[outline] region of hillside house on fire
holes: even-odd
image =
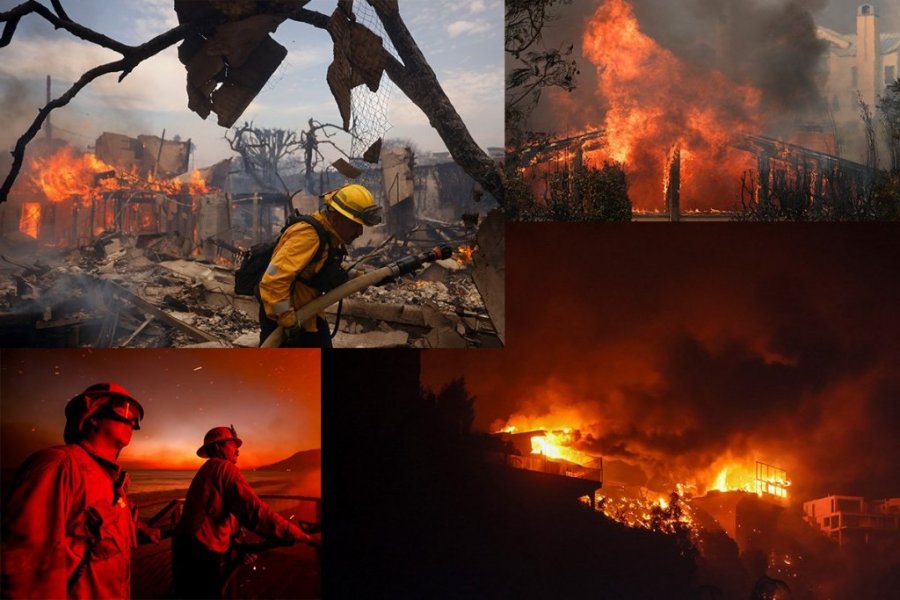
[[[864,4],[858,7],[855,33],[849,34],[839,33],[821,26],[817,28],[818,37],[829,44],[827,63],[827,81],[825,87],[825,98],[836,123],[859,122],[858,98],[861,97],[874,113],[878,96],[882,95],[887,85],[897,80],[900,75],[900,33],[881,32],[877,7],[871,4]]]
[[[900,535],[900,498],[867,501],[864,497],[833,495],[803,503],[804,520],[824,532],[842,546],[848,544],[869,543],[877,537],[896,536]]]

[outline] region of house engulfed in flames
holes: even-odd
[[[634,478],[615,460],[605,468],[603,458],[585,453],[577,449],[578,431],[571,429],[549,430],[539,428],[520,433],[513,425],[495,434],[512,451],[502,456],[502,463],[508,467],[543,474],[557,479],[580,480],[584,488],[581,499],[606,516],[630,527],[657,530],[671,534],[678,528],[690,531],[695,538],[701,529],[721,530],[737,543],[740,548],[763,548],[770,544],[770,537],[776,531],[779,517],[787,507],[789,482],[785,470],[757,461],[753,471],[739,462],[731,462],[716,471],[714,477],[703,486],[693,483],[676,485],[673,493],[667,494],[648,488],[645,481]]]
[[[185,254],[201,254],[204,241],[214,232],[223,230],[222,221],[227,221],[228,200],[220,188],[228,169],[227,161],[210,168],[188,172],[189,142],[167,141],[155,136],[139,136],[135,138],[106,132],[97,139],[94,153],[82,153],[63,143],[36,144],[35,157],[30,160],[2,213],[2,234],[7,236],[14,232],[43,244],[66,248],[86,246],[105,234],[113,232],[134,235],[168,234],[182,241],[180,251]]]

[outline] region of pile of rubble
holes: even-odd
[[[254,347],[259,344],[258,305],[255,298],[233,294],[233,267],[195,259],[178,258],[179,254],[167,252],[168,238],[146,239],[113,235],[78,250],[41,249],[41,259],[34,260],[34,252],[16,244],[13,257],[7,247],[0,262],[0,345],[7,347]],[[326,311],[332,327],[337,320],[340,328],[334,339],[334,347],[473,347],[501,345],[467,268],[450,259],[432,264],[415,278],[408,277],[358,293]],[[369,257],[369,266],[390,261],[411,249],[394,245],[380,249],[377,257]]]

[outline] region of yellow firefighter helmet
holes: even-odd
[[[382,221],[381,207],[376,204],[373,196],[367,188],[358,184],[350,184],[323,194],[326,204],[344,216],[362,225],[371,226],[378,225]]]

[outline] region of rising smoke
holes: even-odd
[[[808,118],[820,105],[820,91],[823,80],[822,62],[828,47],[815,36],[817,24],[846,33],[854,33],[858,0],[689,0],[679,2],[661,0],[630,0],[642,31],[687,64],[695,67],[720,71],[739,84],[748,84],[762,91],[762,109],[769,122],[768,133],[775,134],[793,120]],[[545,41],[548,47],[574,43],[580,66],[578,88],[570,94],[549,92],[533,114],[532,129],[540,131],[565,131],[601,122],[605,106],[597,94],[597,68],[582,56],[581,42],[586,23],[603,2],[575,2],[558,10],[558,18],[546,28]],[[874,2],[879,12],[882,31],[900,31],[900,7],[894,2]],[[560,105],[571,108],[561,112]]]

